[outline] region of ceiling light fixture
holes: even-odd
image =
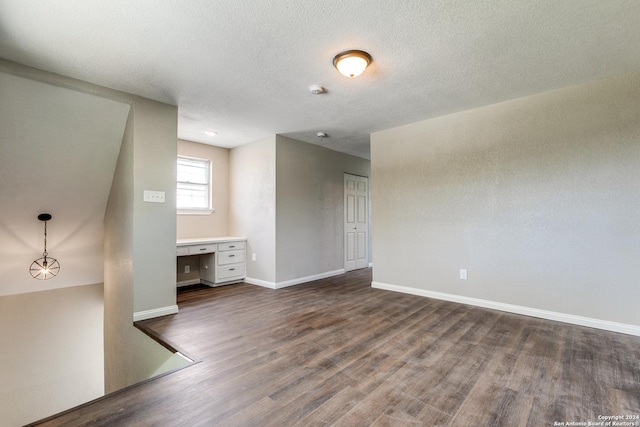
[[[333,64],[338,71],[345,76],[352,78],[362,74],[372,60],[371,56],[366,52],[359,50],[348,50],[336,55],[333,60]]]
[[[212,137],[217,135],[217,132],[213,131],[204,131],[204,133],[208,136]]]
[[[60,269],[60,266],[57,260],[48,256],[47,247],[47,222],[53,217],[47,213],[43,213],[37,216],[39,220],[44,222],[44,249],[43,256],[32,263],[30,267],[30,273],[33,278],[44,280],[49,279],[57,275]]]

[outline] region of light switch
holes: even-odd
[[[143,202],[158,203],[165,203],[165,192],[161,191],[154,191],[146,190],[144,191],[144,195]]]

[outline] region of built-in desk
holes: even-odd
[[[246,237],[211,237],[213,238],[179,239],[176,242],[176,256],[199,256],[200,275],[199,282],[210,286],[218,286],[240,282],[245,278],[246,272]],[[178,285],[191,283],[180,283],[179,281]]]

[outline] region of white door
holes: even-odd
[[[368,207],[369,181],[367,177],[344,174],[344,236],[345,271],[368,267],[368,230],[369,226],[368,221],[369,216],[368,211]]]

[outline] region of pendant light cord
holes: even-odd
[[[44,249],[43,256],[45,259],[46,261],[47,254],[48,256],[47,249],[47,221],[44,221]]]

